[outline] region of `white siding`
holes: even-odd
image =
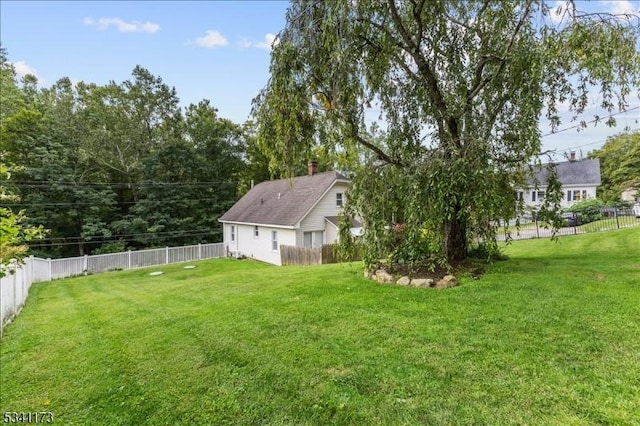
[[[239,254],[247,257],[276,265],[281,265],[280,250],[272,251],[272,231],[277,231],[278,245],[295,245],[296,241],[296,231],[292,229],[288,229],[263,226],[258,226],[258,237],[255,237],[255,225],[236,225],[236,239],[234,249]],[[229,245],[230,252],[234,252]],[[230,225],[225,223],[225,227]]]
[[[325,222],[325,217],[330,216],[338,216],[341,210],[336,204],[336,193],[342,193],[343,204],[346,200],[346,192],[349,186],[345,183],[337,182],[321,199],[301,222],[297,236],[296,242],[298,246],[303,246],[303,233],[306,231],[325,231],[329,225]],[[330,242],[326,231],[325,232],[324,243]]]
[[[576,200],[567,200],[567,191],[580,191],[581,199],[584,199],[581,192],[586,191],[586,198],[593,199],[591,198],[596,198],[596,186],[578,185],[564,185],[562,188],[563,197],[561,203],[561,207],[568,207],[575,203]],[[538,208],[542,205],[543,201],[536,195],[535,201],[532,200],[532,192],[543,192],[546,190],[546,186],[540,186],[535,190],[531,188],[527,188],[524,190],[518,190],[523,192],[523,200],[526,206]]]
[[[326,221],[325,222],[326,229],[325,236],[326,244],[332,244],[338,241],[338,228],[332,224]]]
[[[568,185],[562,187],[564,196],[562,202],[563,207],[572,205],[577,201],[583,200],[582,194],[580,200],[575,200],[567,201],[567,191],[580,191],[581,194],[586,190],[586,198],[591,199],[596,198],[596,187],[583,186],[579,185]]]
[[[223,225],[223,242],[227,245],[229,253],[233,253],[238,251],[238,244],[237,231],[238,225],[234,225],[225,223]],[[233,242],[231,239],[232,230],[232,226],[234,227],[235,239]]]

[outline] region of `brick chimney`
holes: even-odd
[[[569,161],[572,162],[576,161],[576,152],[574,151],[572,151],[570,152]]]
[[[308,164],[308,175],[311,176],[312,176],[317,173],[317,161],[309,161]]]

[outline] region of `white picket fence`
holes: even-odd
[[[58,259],[43,259],[31,256],[25,260],[24,264],[12,267],[13,273],[0,278],[0,338],[5,325],[11,321],[20,311],[26,302],[30,287],[33,283],[71,277],[90,273],[92,274],[116,270],[133,269],[175,263],[225,257],[227,252],[225,243],[214,243],[177,247],[173,247],[136,251]]]

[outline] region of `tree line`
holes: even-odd
[[[215,242],[223,240],[217,218],[231,206],[253,181],[269,179],[268,160],[256,149],[254,141],[255,126],[250,122],[238,124],[219,116],[215,107],[206,99],[182,109],[176,91],[143,67],[135,66],[129,80],[118,83],[112,81],[105,85],[81,82],[74,84],[66,76],[47,88],[39,87],[37,78],[31,74],[19,79],[3,48],[0,54],[1,91],[0,128],[1,163],[9,170],[10,178],[3,173],[2,187],[13,196],[2,199],[2,207],[27,216],[26,225],[48,229],[44,239],[29,241],[30,253],[47,257],[62,257],[113,252],[154,247]]]

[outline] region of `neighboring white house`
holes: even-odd
[[[621,199],[622,201],[631,202],[640,202],[640,191],[638,188],[630,187],[621,192]]]
[[[578,201],[588,198],[596,198],[596,189],[601,183],[600,166],[599,159],[585,159],[579,160],[575,159],[575,154],[571,153],[569,161],[557,163],[554,166],[559,180],[562,186],[563,195],[563,199],[561,203],[561,207],[567,207]],[[545,164],[532,178],[527,180],[527,187],[518,190],[518,197],[524,202],[525,206],[536,209],[540,207],[544,201],[548,178],[550,172]]]
[[[340,212],[345,201],[345,195],[351,181],[339,173],[334,171],[317,173],[315,164],[309,164],[309,175],[286,179],[266,181],[256,185],[222,216],[219,220],[223,225],[223,237],[230,253],[235,256],[244,256],[277,265],[281,265],[280,246],[285,245],[304,247],[319,247],[336,242],[338,238],[336,219]],[[355,222],[351,232],[358,233],[360,224]]]

